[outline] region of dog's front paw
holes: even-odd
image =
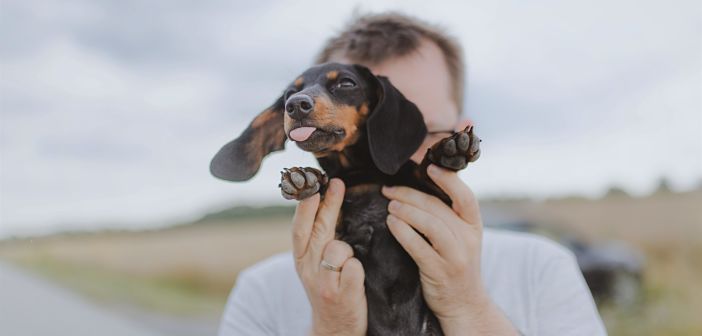
[[[480,155],[480,149],[479,145],[481,141],[473,132],[472,126],[468,126],[462,131],[457,132],[450,136],[439,141],[430,148],[427,154],[427,159],[431,162],[441,167],[452,170],[457,171],[466,167],[468,163],[476,161]]]
[[[284,169],[281,173],[281,182],[279,185],[282,195],[285,199],[290,199],[303,200],[315,194],[325,187],[328,182],[327,176],[322,172],[317,169],[308,167],[293,167]]]

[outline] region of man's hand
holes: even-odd
[[[305,289],[312,308],[312,335],[365,335],[367,328],[367,306],[364,285],[364,271],[360,262],[354,258],[352,248],[344,242],[334,239],[335,230],[345,190],[343,182],[338,179],[331,179],[324,201],[320,203],[320,196],[317,194],[300,202],[297,207],[293,221],[293,251],[296,269]],[[340,271],[331,270],[321,266],[323,260],[333,267],[341,267]]]
[[[468,330],[476,334],[505,335],[516,335],[515,329],[491,301],[482,283],[480,271],[482,236],[482,222],[477,201],[472,192],[458,177],[455,173],[430,164],[428,171],[430,177],[452,200],[451,208],[435,197],[407,187],[383,187],[383,194],[391,200],[387,222],[390,231],[418,265],[424,298],[430,308],[438,318],[445,335],[462,335]],[[428,243],[419,233],[429,239]]]

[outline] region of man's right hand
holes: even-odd
[[[334,239],[336,226],[345,190],[343,182],[338,179],[332,179],[326,192],[324,201],[320,202],[320,195],[316,194],[300,202],[297,206],[293,220],[293,251],[296,269],[305,289],[312,308],[312,335],[365,335],[367,328],[367,305],[364,286],[364,271],[360,262],[354,257],[352,248],[344,242]],[[342,269],[337,271],[322,267],[322,262]]]

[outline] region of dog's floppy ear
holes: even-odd
[[[406,99],[398,89],[394,87],[386,77],[373,75],[368,69],[357,64],[356,69],[377,86],[377,103],[366,122],[366,127],[371,157],[379,170],[387,175],[394,175],[410,158],[416,151],[425,139],[427,131],[422,114],[414,103]]]
[[[259,169],[262,159],[270,153],[284,149],[285,142],[287,138],[284,129],[284,101],[282,95],[273,105],[259,114],[250,124],[238,138],[224,145],[214,157],[210,164],[210,172],[218,178],[231,181],[245,181],[254,176]]]

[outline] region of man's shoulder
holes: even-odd
[[[289,275],[296,275],[293,260],[292,252],[284,252],[269,257],[245,269],[241,273],[240,277],[250,277],[258,280],[271,279],[269,280],[282,279],[288,281],[290,280]]]
[[[577,262],[574,255],[570,250],[549,238],[529,233],[507,231],[491,229],[486,229],[484,233],[482,257],[483,276],[487,279],[494,279],[514,276],[524,278],[528,278],[536,280],[556,264],[565,264],[576,265]]]
[[[510,255],[543,259],[560,258],[573,258],[573,253],[562,245],[546,237],[529,233],[500,230],[488,228],[484,230],[484,236],[483,241],[484,249],[484,253]]]
[[[292,254],[290,252],[273,255],[241,271],[238,276],[224,312],[220,329],[220,335],[239,335],[290,334],[303,334],[308,327],[310,319],[310,309],[304,290],[295,270]]]

